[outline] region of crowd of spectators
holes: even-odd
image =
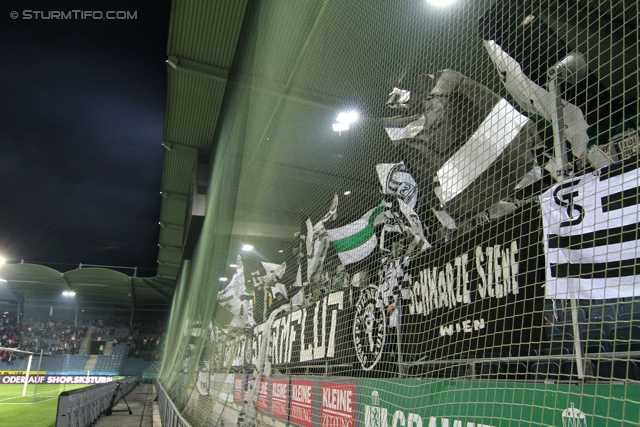
[[[79,352],[81,341],[86,336],[87,326],[74,327],[74,322],[62,319],[49,318],[45,320],[39,319],[26,319],[18,324],[15,318],[3,318],[0,327],[0,347],[7,348],[15,348],[27,352],[39,353],[43,352],[50,355],[75,354]],[[10,363],[14,358],[11,351],[6,350],[2,352],[4,356],[0,355],[3,361]]]
[[[142,358],[146,360],[160,360],[162,355],[161,345],[165,337],[166,326],[164,320],[158,319],[156,320],[139,321],[134,323],[130,329],[128,336],[122,337],[120,342],[126,342],[128,349],[127,357]]]
[[[17,353],[6,349],[13,348],[26,352],[40,353],[40,350],[49,355],[78,354],[82,341],[86,337],[89,326],[85,325],[74,326],[74,321],[49,317],[42,319],[25,319],[18,324],[15,318],[2,318],[0,322],[0,346],[6,350],[0,350],[0,360],[8,364],[27,353]],[[128,348],[127,356],[142,358],[148,360],[159,360],[161,356],[161,344],[164,340],[165,330],[165,319],[144,320],[136,322],[130,329],[127,323],[113,319],[108,319],[112,322],[99,320],[90,323],[96,327],[90,339],[111,340],[114,345],[126,344]],[[122,334],[122,329],[129,330],[126,334],[118,336],[118,332]]]

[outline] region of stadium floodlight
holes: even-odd
[[[254,247],[252,245],[246,244],[242,247],[243,252],[244,251],[249,251],[253,250]]]
[[[350,129],[350,124],[355,122],[359,119],[359,114],[353,110],[349,112],[342,112],[338,114],[337,119],[337,123],[333,123],[332,126],[333,130],[341,135],[341,132],[346,131]]]
[[[7,283],[7,280],[3,279],[0,279],[0,283],[1,282]]]
[[[0,256],[0,266],[4,265],[6,261],[4,257]]]
[[[220,280],[221,282],[225,282],[229,279],[226,277],[220,277],[219,281]]]
[[[72,291],[63,291],[62,294],[64,296],[72,297],[76,295],[76,293]]]
[[[342,123],[353,123],[357,121],[359,116],[357,112],[353,111],[349,111],[351,112],[341,112],[337,117],[337,122]]]
[[[339,132],[346,131],[350,129],[349,123],[344,123],[340,122],[338,123],[334,123],[333,122],[332,127],[335,132]]]

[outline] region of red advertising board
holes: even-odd
[[[321,425],[324,427],[354,427],[355,409],[355,386],[351,384],[342,384],[326,382],[322,382],[322,395],[321,418]]]
[[[312,427],[312,413],[313,391],[313,382],[311,381],[291,380],[291,422],[298,424],[305,427]]]
[[[271,386],[271,414],[280,418],[287,419],[288,405],[288,380],[284,379],[273,379]]]
[[[268,388],[269,380],[266,378],[262,378],[261,380],[257,403],[257,409],[263,412],[268,412]]]
[[[243,403],[245,399],[247,391],[251,384],[253,380],[251,377],[247,378],[243,375],[236,375],[234,379],[234,403]]]
[[[235,375],[234,380],[234,392],[233,394],[235,403],[242,403],[244,400],[244,389],[243,384],[244,376],[240,375]]]

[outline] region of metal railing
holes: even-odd
[[[59,395],[56,422],[56,427],[86,427],[93,423],[110,408],[112,398],[119,384],[120,386],[121,396],[125,395],[135,388],[138,383],[138,378],[134,377],[101,385],[98,385],[86,388],[63,392]],[[119,395],[115,402],[119,401]]]
[[[192,427],[182,416],[158,380],[155,383],[157,394],[158,404],[162,426],[165,427]]]

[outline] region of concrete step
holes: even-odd
[[[93,371],[97,362],[98,358],[98,356],[96,355],[90,355],[88,358],[86,364],[85,362],[84,370],[87,371]]]

